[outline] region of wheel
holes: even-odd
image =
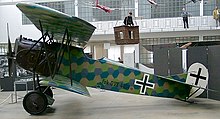
[[[53,93],[50,87],[47,86],[40,86],[36,88],[36,91],[42,92],[42,93],[46,94],[52,98],[53,98]],[[47,89],[47,90],[46,90]],[[45,90],[46,90],[46,91]]]
[[[28,92],[30,93],[26,94],[23,100],[23,106],[26,111],[32,115],[37,115],[41,114],[46,110],[48,103],[46,95],[38,91],[34,91],[32,92]]]

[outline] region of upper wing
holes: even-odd
[[[40,80],[40,84],[43,85],[55,87],[70,91],[86,96],[90,96],[90,95],[86,87],[82,86],[80,83],[73,80],[72,82],[72,86],[71,83],[71,82],[69,78],[59,75],[55,75],[53,79],[49,78],[51,77],[47,77],[47,78],[42,80],[41,82]]]
[[[95,29],[95,27],[89,23],[83,20],[73,16],[68,15],[53,9],[43,6],[35,4],[19,3],[16,6],[20,9],[39,30],[41,30],[41,26],[42,25],[43,31],[52,34],[56,40],[62,40],[64,34],[66,30],[68,30],[68,34],[71,38],[71,40],[78,43],[82,43],[84,45],[88,42],[91,36]],[[40,21],[41,23],[41,25],[40,26]]]

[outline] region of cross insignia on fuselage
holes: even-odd
[[[207,77],[201,76],[201,72],[202,70],[200,67],[199,70],[197,74],[194,74],[190,73],[190,77],[191,76],[196,78],[195,85],[198,85],[198,83],[200,79],[206,80]]]
[[[145,94],[148,87],[149,88],[154,89],[155,84],[150,82],[149,81],[149,76],[150,78],[149,74],[144,74],[143,80],[142,81],[140,80],[135,79],[135,80],[134,84],[140,86],[141,87],[140,92],[140,94]]]

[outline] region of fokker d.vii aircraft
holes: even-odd
[[[196,63],[190,66],[188,73],[166,77],[150,74],[146,72],[143,72],[137,69],[128,67],[120,63],[110,60],[106,58],[102,58],[97,60],[89,58],[85,55],[82,48],[89,40],[95,29],[95,27],[89,23],[76,17],[70,16],[50,8],[34,4],[22,3],[18,3],[17,6],[30,20],[42,33],[42,37],[38,41],[27,39],[21,36],[15,42],[16,50],[15,52],[17,64],[25,69],[41,75],[44,78],[41,80],[33,78],[37,83],[35,84],[36,90],[33,91],[26,94],[23,100],[23,106],[26,111],[33,115],[43,114],[48,105],[52,105],[54,101],[51,86],[74,92],[86,96],[90,96],[90,95],[86,87],[99,88],[112,91],[143,95],[173,98],[184,101],[188,101],[192,98],[196,97],[202,93],[206,88],[208,81],[208,71],[205,66],[199,63]],[[75,47],[80,46],[82,47]]]

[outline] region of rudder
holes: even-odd
[[[198,87],[192,87],[191,91],[190,92],[189,98],[194,98],[198,96],[203,93],[204,89],[207,87],[208,83],[209,75],[208,70],[203,64],[199,63],[195,63],[193,64],[189,67],[187,76],[186,81],[186,83],[190,85],[196,86]],[[202,88],[199,88],[200,87]]]

